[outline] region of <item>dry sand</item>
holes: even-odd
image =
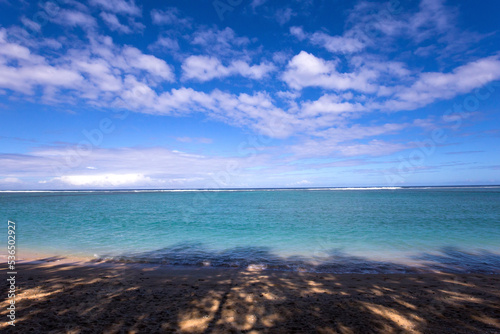
[[[1,332],[8,333],[274,333],[500,333],[500,275],[457,274],[327,274],[233,269],[189,268],[143,265],[49,261],[42,262],[25,262],[17,265],[16,327],[7,326],[7,285],[3,290],[5,295],[1,308]],[[8,276],[3,268],[1,278]]]

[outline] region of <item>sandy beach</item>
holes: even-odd
[[[8,302],[4,297],[1,308],[2,321],[0,331],[7,333],[273,333],[500,333],[500,275],[427,273],[423,274],[328,274],[225,268],[176,267],[133,264],[90,263],[58,258],[49,258],[42,261],[24,261],[17,266],[16,327],[8,326],[6,319]],[[7,276],[4,264],[1,277]]]

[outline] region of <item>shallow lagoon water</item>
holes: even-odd
[[[0,192],[0,216],[6,223],[8,219],[15,221],[17,226],[17,246],[19,250],[39,251],[47,254],[77,256],[92,256],[98,259],[111,259],[117,261],[146,262],[176,265],[191,265],[268,268],[332,272],[404,272],[419,269],[432,270],[496,272],[500,269],[500,187],[429,187],[425,188],[352,188],[236,190],[204,191],[104,191]]]

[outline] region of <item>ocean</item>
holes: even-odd
[[[500,272],[500,186],[483,187],[333,188],[303,189],[185,190],[60,191],[0,192],[0,215],[6,237],[8,220],[16,222],[16,245],[19,253],[38,252],[54,256],[90,257],[96,261],[114,261],[148,263],[167,265],[222,267],[251,267],[259,269],[347,273],[388,273],[433,271],[438,270],[450,272]]]

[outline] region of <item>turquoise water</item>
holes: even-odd
[[[427,269],[443,269],[453,271],[500,271],[500,187],[476,188],[433,188],[281,190],[223,191],[142,191],[48,192],[0,192],[0,217],[4,222],[5,236],[8,218],[17,224],[17,249],[57,255],[92,256],[98,259],[147,262],[182,265],[229,266],[257,266],[265,268],[342,272],[408,271],[418,266]]]

